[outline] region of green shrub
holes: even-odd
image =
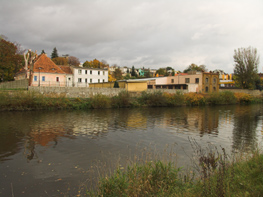
[[[100,94],[97,94],[91,98],[91,107],[95,109],[102,108],[110,108],[111,104],[110,106],[111,103],[110,98],[104,95]]]
[[[143,105],[144,105],[152,107],[158,107],[167,106],[167,100],[163,93],[159,91],[155,91],[152,93],[148,93],[144,91],[143,93],[142,91],[141,97],[140,95],[139,102]]]
[[[131,105],[131,98],[130,94],[127,91],[123,91],[121,92],[116,96],[111,98],[112,104],[113,107],[118,108],[130,107]]]

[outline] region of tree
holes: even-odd
[[[159,77],[161,75],[164,76],[166,75],[166,69],[164,68],[160,68],[156,71],[156,75],[157,73]]]
[[[205,65],[201,65],[199,66],[193,63],[187,67],[183,72],[186,73],[190,71],[196,71],[203,72],[207,71],[206,66]]]
[[[78,66],[80,65],[80,63],[79,59],[73,56],[70,56],[67,58],[68,62],[69,65]]]
[[[53,49],[53,51],[51,55],[51,59],[59,57],[58,54],[56,47]]]
[[[119,68],[115,69],[115,71],[113,72],[113,76],[116,80],[120,80],[123,79],[121,70]]]
[[[46,51],[42,50],[41,54],[45,54],[45,52]]]
[[[16,45],[18,44],[14,43],[13,43],[7,40],[7,38],[3,36],[1,36],[0,39],[0,81],[9,81],[14,80],[14,76],[23,66],[23,56],[18,54],[18,50],[19,50]]]
[[[133,77],[137,77],[137,74],[136,74],[134,66],[132,66],[131,76]]]
[[[257,54],[257,49],[255,48],[249,47],[247,48],[240,48],[236,50],[234,50],[234,56],[233,56],[235,64],[234,71],[234,80],[237,87],[240,87],[244,89],[254,89],[256,84],[256,82],[258,79],[258,71],[259,57]]]
[[[91,61],[85,61],[83,65],[83,67],[92,68],[101,68],[101,69],[105,68],[109,68],[109,66],[105,60],[103,60],[100,62],[99,60],[95,59]]]
[[[68,61],[67,58],[61,57],[55,57],[57,58],[52,58],[52,61],[57,65],[68,65]]]

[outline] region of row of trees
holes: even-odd
[[[63,57],[59,57],[58,52],[56,48],[57,47],[55,47],[52,52],[51,57],[52,61],[56,64],[59,65],[66,65],[79,66],[80,62],[79,59],[73,56],[67,55],[69,54],[63,55],[61,56]],[[43,49],[42,52],[43,53],[45,53]]]

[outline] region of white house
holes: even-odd
[[[78,87],[89,87],[89,83],[99,83],[108,82],[108,69],[91,68],[79,67],[72,67],[73,75],[73,86]]]

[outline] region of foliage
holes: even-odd
[[[222,91],[224,92],[212,93],[211,93],[207,99],[210,104],[214,105],[231,104],[235,104],[236,102],[237,101],[234,93],[229,91]]]
[[[165,68],[160,68],[156,71],[156,75],[157,73],[160,77],[160,75],[165,76],[167,76],[167,73]]]
[[[167,102],[166,98],[162,92],[158,91],[152,92],[154,93],[149,93],[144,91],[144,93],[143,91],[140,98],[139,96],[139,101],[141,104],[153,107],[156,107],[167,106]]]
[[[234,70],[235,78],[234,78],[236,86],[246,89],[255,89],[255,84],[258,79],[259,78],[257,73],[258,71],[259,57],[257,54],[257,49],[255,48],[249,47],[247,48],[240,48],[236,50],[234,50],[234,54],[233,59],[234,57],[235,66]]]
[[[235,93],[234,95],[236,98],[238,103],[242,103],[246,104],[252,102],[252,96],[248,94],[244,93]]]
[[[105,95],[99,94],[97,94],[91,98],[91,105],[93,109],[101,109],[110,108],[110,98]]]
[[[114,88],[119,88],[119,85],[117,81],[115,81],[114,84]]]
[[[57,58],[52,58],[52,61],[57,65],[68,65],[68,61],[67,58],[63,57],[55,57]]]
[[[199,66],[193,63],[187,67],[183,72],[186,73],[190,71],[195,71],[206,72],[207,70],[205,65],[201,65]]]
[[[58,54],[56,47],[55,47],[52,52],[51,57],[51,59],[59,57]]]
[[[66,59],[68,60],[68,64],[74,66],[79,66],[80,64],[80,62],[78,58],[73,56],[70,56]]]
[[[136,74],[134,66],[132,66],[131,76],[133,77],[137,77],[137,74]]]
[[[44,50],[43,51],[42,49],[41,54],[46,54]]]
[[[112,82],[117,80],[110,74],[110,73],[109,71],[108,74],[108,82]]]
[[[123,91],[119,93],[118,96],[112,97],[111,102],[112,102],[111,106],[112,104],[112,107],[117,108],[121,108],[130,107],[131,105],[131,98],[130,94],[126,91]]]
[[[113,73],[113,77],[117,80],[119,80],[123,79],[121,70],[118,68],[117,67]]]
[[[164,93],[164,95],[166,98],[166,99],[168,106],[180,106],[184,105],[185,100],[184,95],[181,91],[178,91],[174,94]]]
[[[13,43],[4,39],[0,37],[0,82],[5,81],[9,81],[14,80],[14,77],[17,72],[23,67],[23,56],[18,54],[18,49],[15,43]]]
[[[83,67],[92,68],[101,68],[101,69],[105,68],[109,68],[109,64],[108,66],[107,62],[103,61],[100,61],[96,59],[89,61],[85,61],[83,65]]]
[[[196,106],[200,105],[204,105],[206,102],[206,101],[203,95],[195,93],[188,93],[186,94],[185,95],[185,101],[187,105]]]

